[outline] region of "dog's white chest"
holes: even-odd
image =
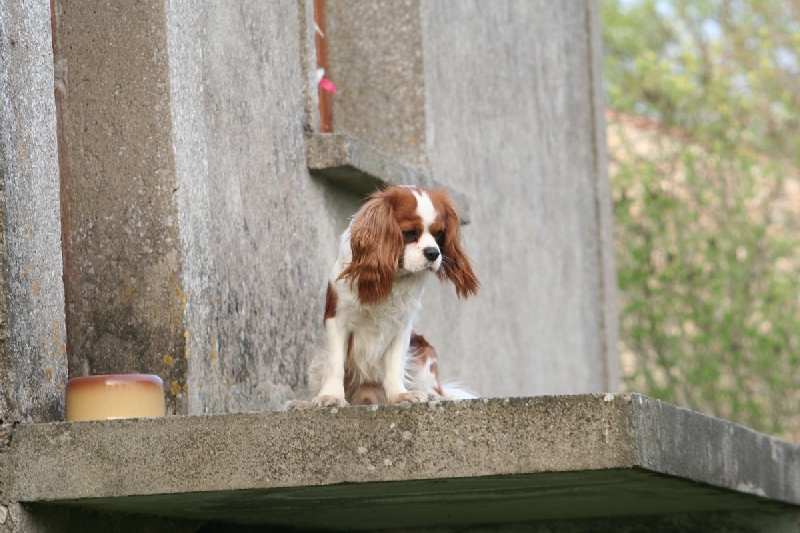
[[[424,282],[423,276],[414,276],[407,279],[400,279],[395,285],[390,296],[386,301],[376,305],[360,306],[354,298],[346,298],[343,306],[340,310],[346,319],[346,328],[352,337],[350,347],[350,356],[353,362],[367,380],[380,380],[383,366],[382,361],[392,342],[410,332],[411,324],[418,310]]]

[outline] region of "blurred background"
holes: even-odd
[[[620,347],[624,387],[800,442],[800,180],[800,1],[673,0],[605,0],[601,3],[610,167],[614,203],[616,256],[620,297]]]

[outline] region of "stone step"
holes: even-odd
[[[15,475],[11,499],[48,511],[57,506],[189,520],[320,529],[437,528],[447,526],[468,530],[482,525],[585,520],[660,520],[672,516],[706,517],[734,513],[735,522],[766,517],[796,525],[800,503],[800,447],[723,420],[716,419],[635,394],[594,394],[330,409],[25,425],[16,428],[11,448]]]

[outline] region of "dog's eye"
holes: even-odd
[[[406,230],[408,231],[403,231],[403,235],[404,239],[408,242],[413,242],[417,240],[418,235],[416,230]]]
[[[443,230],[439,230],[434,236],[434,237],[437,242],[441,242],[444,239],[445,235],[445,231],[442,229]]]

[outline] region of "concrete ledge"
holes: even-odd
[[[215,415],[153,419],[25,425],[16,429],[10,451],[13,465],[12,499],[38,508],[65,505],[88,509],[236,523],[283,525],[295,527],[372,529],[390,523],[396,527],[433,527],[444,524],[508,523],[566,518],[621,517],[699,512],[738,511],[797,513],[800,502],[800,447],[735,425],[640,396],[611,394],[445,402],[399,407],[352,407],[343,409]]]
[[[469,223],[469,208],[467,200],[463,194],[437,183],[428,175],[415,168],[390,157],[381,152],[373,146],[347,134],[315,134],[309,138],[307,148],[307,164],[312,175],[329,181],[338,187],[359,194],[365,195],[377,189],[381,189],[391,185],[416,185],[427,188],[436,187],[445,187],[456,203],[463,224]]]

